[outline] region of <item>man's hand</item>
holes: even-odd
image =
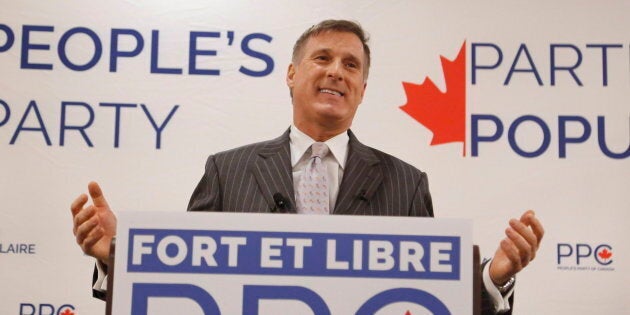
[[[535,257],[544,233],[544,229],[532,210],[528,210],[521,216],[520,220],[512,219],[509,222],[509,226],[505,231],[507,237],[502,240],[490,264],[489,274],[495,285],[503,285],[513,276],[529,264]]]
[[[93,204],[86,207],[84,206],[88,200],[87,194],[82,194],[74,200],[71,206],[71,210],[73,218],[73,232],[79,245],[85,254],[96,258],[106,264],[108,261],[111,241],[116,232],[116,224],[117,220],[114,214],[111,210],[99,186],[95,181],[88,184],[88,190]]]

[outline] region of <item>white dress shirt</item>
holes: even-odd
[[[324,142],[329,147],[329,154],[323,157],[322,161],[327,170],[329,193],[329,208],[331,213],[334,208],[339,190],[347,157],[349,137],[347,133],[344,132]],[[315,141],[292,124],[289,136],[290,140],[290,149],[294,191],[296,191],[301,178],[301,174],[310,161],[310,154],[305,154]]]

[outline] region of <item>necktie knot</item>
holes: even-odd
[[[325,143],[321,142],[316,142],[312,144],[311,149],[311,158],[317,157],[322,158],[326,156],[328,154],[329,150],[328,146]]]

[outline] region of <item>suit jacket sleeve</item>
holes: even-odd
[[[219,178],[219,173],[214,156],[209,156],[206,162],[204,174],[195,189],[190,199],[188,206],[188,211],[222,211],[222,196]]]
[[[419,183],[418,181],[409,213],[410,216],[425,216],[434,217],[432,199],[429,191],[428,180],[427,174],[421,171]]]

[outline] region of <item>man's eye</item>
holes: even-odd
[[[350,68],[358,68],[358,65],[355,63],[347,63],[346,66]]]
[[[319,60],[326,60],[328,59],[327,56],[318,56],[314,59]]]

